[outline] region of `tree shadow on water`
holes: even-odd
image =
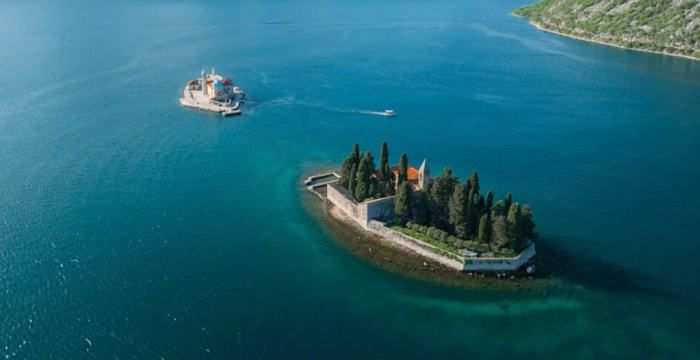
[[[592,253],[583,249],[569,249],[561,245],[561,236],[546,236],[537,240],[537,268],[538,276],[549,276],[562,278],[572,283],[596,288],[607,291],[635,292],[667,297],[676,297],[679,296],[666,289],[660,279],[647,273],[643,273],[614,263],[596,258]],[[576,239],[568,236],[566,243],[585,243],[584,239]]]

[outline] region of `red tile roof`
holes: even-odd
[[[417,182],[419,179],[419,169],[409,165],[407,168],[407,177],[409,181],[413,182]],[[398,165],[397,165],[390,167],[391,172],[393,173],[395,177],[398,175]],[[377,179],[381,180],[383,176],[380,170],[376,170],[374,175]]]

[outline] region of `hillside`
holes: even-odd
[[[544,0],[535,4],[514,10],[515,15],[528,18],[536,26],[541,29],[600,43],[634,49],[644,50],[685,57],[700,59],[700,0]]]

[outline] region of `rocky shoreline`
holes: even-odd
[[[534,277],[521,274],[510,274],[506,277],[500,277],[496,274],[472,273],[457,271],[437,262],[418,255],[379,236],[362,229],[337,208],[326,202],[320,201],[314,196],[305,191],[303,202],[306,209],[322,226],[325,232],[339,245],[364,261],[376,267],[415,280],[447,286],[474,290],[495,291],[523,291],[544,292],[556,286],[560,281],[543,274]]]
[[[647,49],[631,47],[627,47],[612,43],[594,39],[579,36],[563,32],[548,28],[543,25],[533,21],[529,20],[530,25],[531,25],[539,30],[574,39],[607,46],[615,47],[621,49],[644,52],[649,53],[672,56],[682,58],[693,60],[700,61],[700,58],[695,57],[682,54],[651,50]],[[516,14],[511,15],[521,18],[525,18]]]

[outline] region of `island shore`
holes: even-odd
[[[499,278],[493,274],[472,273],[457,271],[434,260],[428,259],[377,235],[363,229],[338,208],[326,202],[319,201],[317,197],[307,192],[303,196],[306,209],[322,226],[325,232],[339,245],[367,263],[387,271],[415,280],[451,287],[474,290],[491,291],[522,291],[545,292],[557,286],[560,281],[541,273],[536,277],[515,277]]]
[[[612,43],[587,38],[571,34],[564,33],[556,30],[545,28],[544,26],[529,19],[528,19],[529,23],[534,27],[539,30],[574,39],[591,43],[608,46],[615,47],[621,49],[644,52],[648,53],[672,56],[682,58],[693,60],[700,61],[700,58],[698,58],[682,54],[672,53],[665,52],[639,48],[627,47]],[[526,19],[528,18],[512,13],[511,14],[516,17]]]

